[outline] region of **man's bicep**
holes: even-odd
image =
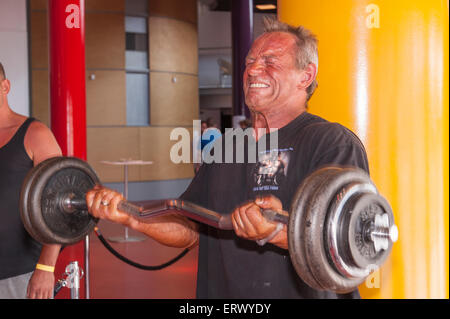
[[[29,129],[26,134],[25,139],[25,147],[32,158],[34,166],[38,165],[41,162],[49,158],[62,155],[61,150],[53,134],[49,128],[43,124],[37,121],[36,121],[31,124]]]

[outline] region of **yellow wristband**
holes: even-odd
[[[36,266],[36,269],[39,270],[50,272],[54,272],[55,267],[41,264],[38,263]]]

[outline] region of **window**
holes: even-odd
[[[126,0],[125,30],[126,34],[125,38],[126,46],[125,61],[126,69],[126,84],[127,126],[148,126],[150,122],[149,99],[149,66],[148,33],[148,12],[147,1],[139,0]]]

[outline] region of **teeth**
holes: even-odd
[[[261,83],[252,83],[251,85],[250,83],[250,88],[264,88],[269,87],[268,85]]]

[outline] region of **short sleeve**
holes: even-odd
[[[314,141],[311,152],[312,154],[310,170],[311,172],[324,166],[333,165],[355,167],[361,168],[369,174],[369,166],[366,152],[362,143],[356,135],[348,129],[341,125],[334,123],[327,123],[327,125],[322,125],[318,130],[314,137]]]

